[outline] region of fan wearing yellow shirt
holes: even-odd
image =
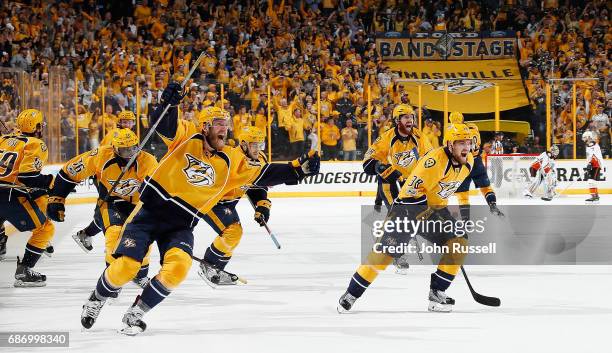
[[[15,273],[14,287],[40,287],[46,285],[46,276],[37,272],[33,268],[47,248],[54,235],[54,226],[44,213],[47,202],[47,189],[53,184],[53,175],[41,174],[42,168],[48,157],[48,148],[42,140],[42,132],[45,125],[42,112],[35,109],[27,109],[19,113],[16,120],[17,132],[0,136],[0,183],[8,188],[0,187],[0,244],[0,256],[5,255],[7,238],[4,232],[3,222],[7,221],[17,228],[20,232],[33,232],[25,247],[25,251],[21,260],[17,257],[17,269]],[[9,188],[18,186],[36,188],[32,191]]]
[[[121,228],[139,200],[139,188],[145,177],[155,169],[158,164],[154,156],[144,151],[138,152],[138,138],[134,132],[127,129],[116,129],[113,133],[111,145],[105,145],[77,156],[65,163],[59,172],[50,194],[49,202],[47,208],[47,215],[54,221],[63,223],[65,210],[64,204],[66,198],[74,189],[78,183],[92,176],[97,179],[98,198],[94,214],[94,222],[105,234],[105,260],[107,266],[114,261],[112,254],[118,243]],[[92,251],[92,245],[91,238],[82,231],[72,236],[78,245],[86,252]],[[149,262],[147,257],[143,262],[138,274],[133,282],[143,288],[148,281],[147,275]],[[125,173],[120,182],[109,196],[110,191],[129,160],[135,153],[137,156],[135,162]]]
[[[449,221],[453,223],[453,232],[445,232],[438,227],[436,232],[423,232],[419,235],[430,242],[453,250],[442,256],[437,269],[430,277],[429,305],[427,310],[438,312],[450,312],[455,301],[446,295],[446,291],[457,274],[466,254],[456,252],[453,244],[467,245],[467,238],[455,236],[456,223],[447,207],[449,198],[469,174],[473,164],[471,149],[472,138],[468,127],[463,124],[450,125],[445,131],[446,145],[431,151],[420,160],[408,177],[386,218],[394,223],[401,218],[408,221]],[[341,313],[349,311],[357,300],[377,277],[379,272],[385,269],[393,259],[405,255],[400,251],[396,252],[386,251],[384,247],[397,245],[405,249],[411,238],[407,232],[385,230],[384,234],[376,244],[363,265],[353,274],[346,292],[339,299],[337,310]]]
[[[321,125],[321,144],[323,155],[324,160],[328,161],[331,160],[336,160],[337,156],[337,147],[338,141],[341,137],[339,128],[336,125],[334,119],[330,117],[325,122],[325,124]]]
[[[84,305],[81,317],[81,325],[87,329],[92,327],[106,300],[137,275],[150,245],[156,241],[160,256],[161,270],[152,278],[122,318],[124,326],[120,332],[127,335],[136,335],[146,330],[146,325],[142,320],[144,314],[160,303],[184,281],[191,266],[194,237],[193,231],[200,218],[204,218],[221,199],[230,191],[243,186],[264,187],[282,184],[296,184],[306,176],[318,173],[320,163],[316,153],[306,154],[288,163],[274,163],[265,165],[253,164],[239,147],[235,148],[225,145],[230,117],[227,112],[217,107],[206,108],[198,117],[198,124],[178,119],[177,106],[183,97],[182,88],[178,83],[172,82],[163,90],[161,103],[151,115],[152,124],[160,120],[156,130],[169,149],[155,170],[146,177],[140,190],[140,201],[128,218],[122,230],[119,244],[113,255],[116,259],[102,273],[94,290]],[[164,109],[168,109],[168,116],[161,117]]]

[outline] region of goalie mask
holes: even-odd
[[[553,159],[556,159],[558,156],[560,151],[558,146],[556,145],[552,145],[550,149],[550,154]]]

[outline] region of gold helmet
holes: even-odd
[[[112,139],[111,143],[117,155],[124,159],[129,159],[138,152],[138,148],[139,140],[136,134],[130,129],[125,128],[123,129],[117,129],[113,131]]]
[[[465,124],[450,124],[446,127],[444,135],[444,143],[448,142],[448,141],[452,142],[462,140],[471,140],[472,136],[469,127]]]
[[[21,112],[18,116],[16,120],[16,124],[17,128],[23,133],[34,133],[39,125],[42,127],[44,125],[43,120],[43,114],[40,110],[34,109],[26,109]]]
[[[120,148],[125,148],[130,147],[137,146],[139,142],[138,138],[132,130],[126,128],[124,129],[117,129],[113,132],[111,144],[117,149]]]
[[[403,115],[414,115],[414,111],[412,107],[410,105],[406,104],[398,104],[393,110],[392,116],[394,120],[395,119],[396,119]]]
[[[253,143],[260,143],[260,144],[265,142],[265,134],[258,127],[252,126],[245,126],[241,131],[239,139],[240,139],[240,142]]]
[[[117,120],[131,120],[135,121],[136,119],[136,118],[135,114],[131,111],[127,110],[122,110],[117,116]]]
[[[456,112],[451,112],[449,116],[449,120],[451,124],[459,124],[464,123],[464,118],[461,112],[455,111]]]
[[[223,120],[228,121],[230,118],[229,112],[225,110],[215,106],[205,107],[198,115],[198,120],[201,130],[204,126],[206,124],[212,125],[213,120]]]

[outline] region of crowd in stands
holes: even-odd
[[[597,81],[576,82],[578,130],[592,129],[598,131],[604,154],[610,155],[610,60],[612,35],[605,1],[520,0],[492,1],[431,0],[267,0],[201,1],[174,0],[124,1],[71,0],[57,1],[34,0],[26,2],[3,1],[0,5],[0,68],[25,70],[44,82],[53,66],[65,66],[67,73],[61,116],[62,136],[67,158],[75,153],[78,129],[78,151],[95,147],[102,140],[103,132],[113,127],[116,114],[122,110],[131,110],[139,114],[139,122],[144,132],[148,127],[146,117],[157,105],[163,88],[172,80],[182,80],[200,52],[207,53],[188,85],[188,92],[180,107],[182,118],[195,120],[202,107],[221,104],[232,113],[233,138],[243,125],[256,125],[268,134],[268,115],[272,117],[270,130],[275,158],[293,158],[307,149],[321,147],[324,159],[360,159],[368,145],[368,113],[372,120],[372,139],[393,125],[389,116],[395,104],[416,102],[393,81],[396,76],[384,63],[377,52],[374,37],[378,31],[476,31],[513,29],[518,31],[520,53],[519,62],[533,109],[532,126],[534,134],[525,145],[515,146],[508,138],[506,151],[535,152],[542,149],[545,130],[545,78],[575,78],[596,77]],[[571,83],[554,82],[554,142],[560,144],[563,156],[570,157],[573,136]],[[9,127],[17,109],[14,76],[4,74],[0,94],[0,117]],[[436,146],[441,143],[441,125],[423,106],[424,135]],[[321,131],[317,131],[317,102],[320,93]],[[366,87],[371,87],[372,106],[368,112]],[[79,106],[75,110],[75,88]],[[151,149],[161,148],[155,140]]]

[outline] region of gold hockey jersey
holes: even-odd
[[[472,154],[468,154],[467,164],[463,165],[453,165],[450,153],[446,147],[440,147],[433,150],[419,161],[401,189],[399,195],[400,203],[415,204],[427,203],[431,208],[440,208],[445,207],[448,203],[448,199],[457,189],[469,174],[473,165],[473,158]]]
[[[414,128],[410,137],[401,137],[396,127],[381,134],[368,150],[364,156],[363,167],[366,173],[372,175],[376,175],[375,165],[377,161],[384,164],[389,164],[402,173],[402,177],[405,178],[411,173],[419,159],[433,148],[427,138],[424,138],[419,130]]]
[[[115,183],[127,162],[115,155],[113,147],[107,145],[78,155],[65,163],[58,175],[52,194],[58,196],[66,197],[78,183],[94,175],[98,183],[99,198],[104,199]],[[155,157],[145,151],[141,151],[134,163],[121,179],[118,185],[110,196],[112,198],[119,198],[136,205],[140,198],[139,190],[145,176],[153,172],[158,165]]]
[[[45,143],[40,139],[19,134],[10,134],[0,136],[0,183],[24,185],[32,187],[46,188],[53,177],[41,174],[42,168],[46,162],[48,157],[48,149]]]

